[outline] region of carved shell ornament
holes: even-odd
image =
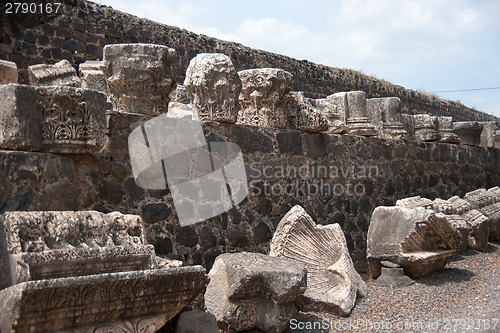
[[[364,296],[366,288],[365,284],[354,268],[348,250],[344,234],[342,230],[338,224],[322,226],[316,224],[303,208],[297,205],[290,210],[283,218],[277,228],[271,244],[270,255],[275,256],[282,256],[296,260],[305,264],[308,271],[307,276],[307,289],[304,294],[304,300],[302,306],[306,311],[327,308],[345,315],[350,313],[355,304],[357,295]]]

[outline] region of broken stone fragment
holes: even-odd
[[[102,63],[101,61],[86,60],[87,61],[79,65],[79,71],[81,82],[81,86],[82,88],[94,90],[106,93],[108,92],[106,79],[101,69]]]
[[[170,102],[168,106],[168,108],[167,117],[172,118],[190,120],[197,120],[195,116],[196,114],[194,111],[193,107],[189,104],[184,104],[176,102]]]
[[[297,311],[295,303],[301,296],[306,288],[306,278],[307,270],[303,264],[291,259],[268,256],[262,254],[242,252],[244,253],[224,254],[217,257],[209,274],[210,281],[207,287],[205,295],[205,303],[208,311],[216,317],[218,323],[227,330],[242,331],[258,328],[266,332],[282,332],[287,328],[289,320],[295,316]]]
[[[478,210],[474,209],[467,212],[461,216],[467,223],[470,230],[469,235],[467,241],[467,247],[476,250],[484,252],[488,250],[489,227],[490,223],[490,219]]]
[[[318,100],[318,108],[320,112],[324,115],[327,120],[328,126],[327,132],[332,133],[345,133],[347,130],[346,125],[347,103],[347,92],[339,92],[328,96],[324,99]]]
[[[437,198],[432,202],[432,209],[438,213],[462,215],[472,209],[472,206],[470,202],[457,196],[453,196],[447,200],[444,200]],[[428,208],[428,205],[425,205],[424,208]]]
[[[0,85],[3,84],[18,83],[18,77],[17,64],[14,62],[3,60],[0,59]]]
[[[487,147],[493,147],[494,145],[494,141],[495,133],[497,128],[496,123],[495,121],[487,121],[485,122],[479,122],[479,123],[482,127],[482,129],[480,137],[480,146]]]
[[[417,114],[413,116],[414,135],[416,140],[425,141],[436,141],[440,139],[439,133],[437,129],[438,121],[436,116],[432,116],[428,114]]]
[[[500,240],[500,202],[496,202],[492,204],[479,209],[479,210],[484,216],[488,217],[490,221],[489,226],[489,234],[488,239],[491,241],[496,241]]]
[[[33,110],[37,102],[37,95],[34,88],[26,85],[10,84],[12,85],[0,85],[0,149],[34,151],[39,151],[42,147],[42,129],[40,125],[42,121],[42,115]]]
[[[452,117],[442,116],[438,116],[437,119],[439,138],[440,136],[439,142],[446,143],[452,143],[456,144],[460,143],[460,141],[457,135],[453,133],[453,119]]]
[[[382,98],[377,98],[367,99],[366,102],[367,113],[372,123],[376,126],[377,136],[382,138],[394,140],[399,140],[408,139],[408,134],[400,120],[401,108],[401,102],[399,98],[395,97],[386,97]]]
[[[190,96],[191,103],[195,110],[200,121],[212,121],[236,123],[239,107],[238,100],[242,85],[239,77],[230,58],[226,55],[221,53],[200,53],[191,60],[187,69],[184,84]]]
[[[207,282],[204,267],[198,266],[168,268],[164,259],[158,266],[153,246],[146,244],[140,216],[114,212],[106,214],[95,211],[32,211],[27,212],[10,212],[0,215],[0,294],[0,312],[6,315],[0,316],[0,331],[5,332],[94,332],[102,330],[109,332],[155,332],[178,313],[203,290]]]
[[[244,70],[238,73],[242,83],[242,89],[239,98],[241,109],[238,116],[238,122],[247,125],[266,127],[286,128],[287,117],[286,112],[286,106],[288,102],[288,93],[292,87],[292,80],[293,76],[289,72],[276,68],[260,68]]]
[[[314,132],[323,132],[328,130],[328,122],[324,114],[319,111],[316,105],[316,100],[305,97],[303,92],[291,92],[288,94],[289,100],[287,106],[287,118],[288,128]]]
[[[64,59],[53,65],[42,64],[34,65],[28,67],[29,81],[32,86],[61,86],[80,87],[81,82],[75,69],[68,60]]]
[[[479,145],[481,141],[481,134],[483,127],[476,121],[467,121],[465,122],[454,122],[453,127],[453,132],[457,135],[460,140],[460,143],[464,145]]]
[[[290,258],[302,263],[307,267],[307,288],[299,304],[302,311],[322,311],[333,312],[345,316],[351,312],[355,304],[357,296],[364,296],[366,292],[366,285],[354,268],[347,246],[344,234],[339,225],[335,224],[323,226],[317,225],[301,206],[295,205],[280,221],[270,245],[270,255]]]
[[[377,134],[374,126],[372,123],[367,110],[366,93],[363,91],[351,91],[346,93],[347,103],[347,134],[354,135],[372,136]]]
[[[103,53],[102,70],[106,78],[111,101],[115,111],[126,113],[133,113],[151,115],[158,115],[166,113],[169,100],[169,94],[175,86],[174,78],[179,70],[178,58],[174,49],[163,45],[140,43],[131,43],[129,44],[111,44],[104,47]]]
[[[463,246],[463,240],[461,234],[450,226],[444,214],[421,208],[389,207],[380,206],[375,209],[372,215],[367,237],[367,257],[371,274],[374,279],[381,275],[381,261],[385,260],[393,262],[402,267],[407,275],[413,278],[417,278],[428,274],[436,270],[443,268],[449,258],[454,256]]]
[[[472,191],[465,194],[464,199],[468,201],[471,205],[471,208],[476,209],[478,209],[486,206],[493,203],[494,202],[494,198],[495,196],[493,192],[494,190],[490,192],[484,189],[479,189]]]
[[[433,204],[432,200],[418,196],[413,196],[415,197],[410,197],[402,199],[396,201],[396,206],[408,208],[414,208],[421,207],[427,209],[432,209],[433,205]]]
[[[170,93],[169,98],[170,98],[170,102],[175,103],[189,104],[190,103],[190,99],[189,94],[185,86],[181,84],[177,84],[174,90]]]

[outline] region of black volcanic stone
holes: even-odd
[[[303,151],[302,144],[302,140],[301,133],[297,131],[290,130],[288,131],[284,131],[279,133],[276,137],[278,143],[278,147],[281,153],[290,153],[301,154]]]
[[[272,233],[269,227],[266,223],[261,221],[255,226],[253,231],[254,235],[254,239],[257,245],[258,244],[263,243],[269,241],[272,237]]]
[[[142,209],[142,216],[145,222],[150,223],[154,223],[163,220],[167,219],[172,213],[172,208],[162,203],[154,203],[145,205]]]
[[[188,225],[188,226],[181,227],[177,227],[175,228],[176,232],[175,231],[176,237],[176,242],[187,247],[195,247],[198,242],[198,236],[196,232],[192,226]]]

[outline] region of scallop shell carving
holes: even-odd
[[[341,315],[348,315],[354,307],[357,295],[362,296],[366,295],[366,285],[354,268],[341,227],[337,224],[323,226],[317,225],[301,206],[296,205],[281,219],[271,243],[270,256],[284,256],[304,263],[308,271],[307,276],[307,287],[300,306],[305,311],[317,311],[321,310],[335,312]]]

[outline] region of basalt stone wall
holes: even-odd
[[[102,59],[103,46],[110,43],[147,42],[165,44],[176,49],[180,55],[181,69],[177,82],[182,82],[186,67],[190,59],[200,52],[221,52],[230,56],[237,70],[264,67],[275,67],[285,69],[294,75],[293,90],[304,91],[309,97],[320,98],[336,92],[350,90],[364,90],[369,97],[379,97],[396,96],[401,99],[403,112],[453,116],[455,121],[479,120],[484,121],[491,120],[499,122],[498,118],[477,111],[455,102],[440,99],[434,96],[420,93],[368,76],[356,71],[329,67],[268,52],[249,48],[237,43],[224,41],[143,19],[83,0],[60,0],[63,4],[57,14],[5,14],[5,4],[0,4],[0,39],[0,59],[15,61],[20,70],[19,82],[28,82],[27,67],[34,64],[45,63],[53,63],[62,59],[67,59],[75,66],[87,60]],[[38,0],[37,4],[47,4],[46,0]]]
[[[133,177],[127,149],[127,138],[131,131],[149,116],[112,113],[109,121],[108,140],[103,151],[95,155],[70,155],[30,152],[0,151],[0,211],[27,210],[82,210],[93,209],[104,212],[116,211],[141,215],[145,221],[148,241],[154,245],[157,254],[169,258],[181,259],[190,264],[202,264],[209,269],[217,255],[227,252],[247,251],[267,253],[269,242],[281,218],[294,205],[301,204],[318,224],[339,223],[343,228],[352,255],[358,269],[365,270],[366,235],[372,210],[379,205],[394,205],[396,200],[418,194],[431,199],[438,197],[445,199],[479,188],[500,185],[500,149],[413,141],[391,141],[382,139],[216,123],[204,124],[207,141],[226,141],[238,144],[242,151],[248,177],[249,195],[242,203],[228,212],[207,221],[184,227],[180,227],[171,195],[168,190],[145,190],[137,186]]]

